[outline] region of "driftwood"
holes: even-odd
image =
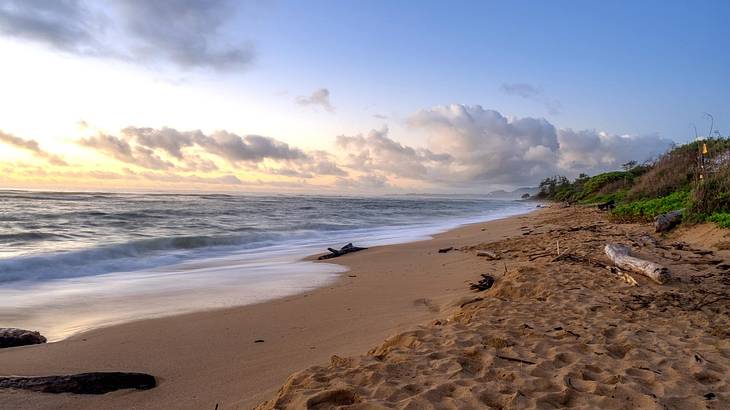
[[[438,253],[446,253],[453,250],[455,248],[451,247],[445,247],[447,248],[442,248],[438,250]]]
[[[0,348],[14,347],[19,346],[38,344],[44,343],[48,340],[37,331],[35,331],[13,328],[0,328]]]
[[[660,284],[662,284],[669,280],[670,276],[667,268],[652,262],[634,257],[629,255],[629,248],[623,245],[617,244],[607,244],[604,249],[606,254],[613,263],[619,268],[635,272],[643,275],[651,279]]]
[[[481,251],[477,251],[476,255],[481,257],[485,257],[491,260],[498,260],[502,258],[494,252],[487,250],[479,250]]]
[[[654,225],[656,232],[665,232],[670,230],[680,223],[682,220],[682,214],[683,210],[676,210],[671,212],[660,215],[655,218]]]
[[[483,291],[487,290],[493,286],[495,280],[491,275],[481,274],[482,278],[476,283],[470,283],[470,289],[477,291]]]
[[[337,257],[341,256],[345,254],[360,251],[368,248],[352,246],[354,245],[352,243],[348,243],[348,244],[344,246],[339,250],[332,248],[327,249],[332,253],[323,255],[318,258],[320,260],[328,259]]]
[[[39,392],[52,393],[98,394],[103,394],[122,389],[131,389],[146,390],[156,387],[155,377],[148,374],[140,373],[106,372],[94,372],[69,375],[43,376],[37,377],[0,377],[0,388],[10,388],[21,389]]]

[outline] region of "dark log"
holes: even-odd
[[[0,328],[0,348],[14,347],[19,346],[38,344],[44,343],[48,340],[37,331],[32,331],[14,328]]]
[[[368,248],[352,246],[354,245],[352,243],[348,243],[348,244],[344,246],[339,250],[332,248],[327,249],[332,253],[323,255],[318,258],[318,260],[321,260],[333,258],[341,256],[345,254],[360,251]]]
[[[612,199],[604,203],[598,204],[597,207],[599,210],[606,211],[615,208],[615,200]]]
[[[0,377],[0,388],[13,388],[48,393],[99,394],[103,394],[122,389],[131,389],[146,390],[156,387],[155,377],[148,374],[140,373],[108,372],[94,372],[69,375],[40,376],[36,377]]]
[[[438,250],[438,253],[446,253],[454,249],[453,247],[448,247],[446,248],[442,248]]]
[[[676,210],[671,212],[660,215],[655,218],[654,224],[656,232],[665,232],[670,230],[680,223],[681,223],[682,219],[682,210]]]

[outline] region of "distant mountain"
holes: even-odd
[[[500,199],[520,199],[524,194],[528,194],[531,196],[535,195],[539,189],[536,187],[522,187],[512,191],[498,190],[490,192],[486,196],[491,198]]]

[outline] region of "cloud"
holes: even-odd
[[[311,96],[300,96],[295,99],[296,103],[303,106],[320,106],[329,112],[334,112],[334,108],[330,101],[330,91],[326,88],[321,88],[312,92]]]
[[[472,188],[491,185],[520,186],[535,184],[547,175],[562,174],[573,177],[582,172],[593,173],[616,169],[623,163],[633,159],[641,161],[662,153],[671,145],[671,141],[655,136],[620,136],[588,130],[557,129],[553,124],[542,118],[509,118],[494,110],[485,109],[478,105],[472,106],[453,104],[419,111],[409,118],[408,123],[415,130],[424,132],[428,137],[425,147],[418,148],[402,144],[388,137],[388,129],[373,130],[366,135],[337,137],[337,146],[341,154],[341,166],[369,175],[377,175],[383,179],[402,178],[425,182],[436,186]],[[352,186],[356,183],[351,179],[342,179],[337,183],[343,186]]]
[[[525,98],[533,98],[542,94],[542,90],[536,87],[526,83],[503,83],[500,88],[502,92],[508,95],[514,95],[519,96]]]
[[[589,173],[599,172],[633,160],[643,161],[652,158],[665,151],[672,145],[672,141],[662,138],[657,135],[638,136],[626,135],[612,135],[594,130],[587,130],[575,131],[571,129],[561,129],[558,134],[558,140],[560,145],[559,166],[562,171],[573,173],[578,171]]]
[[[346,153],[346,166],[360,171],[367,171],[378,170],[402,177],[414,179],[428,179],[435,166],[447,165],[454,159],[448,154],[436,154],[427,149],[420,148],[418,149],[403,145],[388,137],[389,128],[385,127],[379,130],[372,130],[366,135],[347,136],[343,135],[338,136],[336,140],[337,147]]]
[[[338,178],[335,183],[339,188],[351,190],[376,191],[386,188],[392,188],[385,176],[372,173],[361,175],[355,178]]]
[[[470,106],[455,104],[447,106],[440,106],[418,112],[409,119],[409,123],[412,127],[424,130],[430,137],[430,144],[440,149],[453,158],[453,164],[445,178],[461,182],[485,182],[507,184],[521,184],[530,182],[553,171],[557,162],[558,150],[557,132],[554,126],[544,119],[532,118],[508,118],[496,111],[483,109],[480,105]]]
[[[84,138],[78,141],[80,145],[93,148],[122,162],[137,165],[141,167],[153,169],[165,169],[174,168],[173,164],[160,158],[152,149],[137,145],[133,146],[126,141],[115,136],[103,134],[100,134],[95,136]]]
[[[259,135],[241,135],[222,130],[207,134],[199,130],[182,131],[171,128],[126,127],[119,136],[101,134],[79,140],[80,144],[97,150],[123,162],[159,172],[151,172],[162,182],[175,180],[171,175],[193,172],[202,174],[201,178],[218,178],[217,174],[225,171],[224,160],[232,169],[281,177],[271,181],[241,181],[246,185],[262,186],[275,183],[288,188],[309,186],[321,189],[336,187],[340,189],[371,191],[410,186],[479,191],[494,187],[525,186],[535,185],[546,176],[558,174],[574,177],[583,172],[591,174],[616,169],[623,163],[633,160],[642,161],[658,155],[670,147],[673,142],[655,135],[638,136],[610,134],[593,130],[558,129],[544,118],[508,117],[495,110],[486,109],[478,105],[454,104],[423,109],[408,117],[407,124],[413,133],[411,140],[423,142],[416,145],[404,144],[391,137],[389,128],[374,129],[364,134],[336,136],[334,151],[316,150],[306,151],[273,138]],[[335,185],[308,184],[317,177],[328,177]]]
[[[276,140],[272,138],[256,135],[247,135],[243,137],[227,131],[218,131],[208,136],[203,136],[194,142],[199,145],[211,153],[222,157],[232,162],[258,162],[264,159],[283,160],[289,160],[306,159],[306,154],[298,148],[291,147],[287,144]]]
[[[0,130],[0,142],[31,152],[36,156],[45,160],[53,165],[65,166],[68,165],[61,157],[47,152],[41,149],[37,141],[31,139],[27,140],[4,132]]]
[[[380,114],[372,114],[373,118],[384,120],[390,119],[389,118],[389,116]]]
[[[533,100],[545,106],[548,112],[553,115],[558,115],[562,110],[562,105],[560,101],[548,98],[540,87],[537,87],[527,83],[503,83],[500,87],[500,91],[507,95],[521,97],[521,98]]]
[[[127,127],[122,130],[122,133],[129,138],[133,138],[140,144],[152,149],[160,148],[172,156],[178,159],[183,159],[182,148],[193,145],[195,140],[204,137],[201,131],[181,132],[175,129],[165,127],[158,129],[143,127]]]
[[[165,61],[184,67],[234,68],[250,63],[253,57],[253,48],[250,44],[238,42],[231,44],[225,42],[222,35],[222,29],[235,13],[240,2],[225,0],[189,0],[171,1],[119,0],[102,3],[89,0],[4,0],[0,5],[0,34],[23,40],[33,41],[64,52],[80,55],[113,58],[131,61]]]

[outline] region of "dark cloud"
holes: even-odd
[[[95,136],[84,138],[77,142],[81,145],[95,149],[120,161],[146,168],[155,169],[165,169],[174,168],[173,164],[160,158],[153,150],[139,145],[132,146],[126,141],[115,136],[103,134],[100,134]]]
[[[172,1],[118,0],[101,3],[88,0],[3,0],[0,4],[0,34],[20,39],[34,41],[62,51],[76,54],[123,59],[130,61],[168,61],[184,67],[204,67],[227,68],[248,64],[253,59],[253,47],[249,44],[226,44],[222,39],[222,29],[242,2],[223,0],[182,0]]]
[[[503,83],[500,87],[500,91],[507,95],[518,96],[527,99],[533,100],[545,106],[545,107],[550,114],[557,115],[562,111],[562,104],[557,100],[551,99],[546,96],[541,88],[532,85],[527,83]]]
[[[329,112],[334,112],[334,108],[330,101],[330,91],[326,88],[321,88],[316,90],[309,96],[301,96],[296,98],[296,103],[303,106],[319,106],[323,108]]]
[[[525,98],[532,98],[542,94],[542,90],[541,89],[526,83],[503,83],[500,88],[502,92],[508,95],[514,95],[519,96]]]
[[[196,143],[211,153],[219,156],[233,162],[258,162],[265,159],[282,160],[297,160],[306,158],[306,154],[301,150],[297,148],[291,147],[287,144],[268,137],[253,135],[249,135],[242,137],[226,131],[218,131],[208,136],[204,136],[196,140]]]
[[[204,138],[202,131],[181,132],[172,128],[164,127],[160,129],[132,127],[127,127],[121,131],[126,136],[134,139],[140,144],[153,149],[162,149],[170,155],[178,159],[183,159],[182,148],[192,146],[196,139]]]
[[[299,160],[307,158],[306,154],[301,150],[269,137],[254,135],[241,136],[227,131],[217,131],[207,136],[201,130],[187,131],[179,131],[172,128],[164,127],[160,129],[133,127],[127,127],[122,132],[125,137],[134,141],[141,146],[151,149],[160,149],[178,160],[182,160],[191,157],[184,154],[184,148],[197,146],[208,152],[234,163],[239,162],[259,162],[265,159],[280,160]]]
[[[68,165],[63,159],[56,155],[47,152],[41,149],[37,141],[31,139],[27,140],[4,132],[0,130],[0,142],[28,151],[52,164],[62,166]]]

